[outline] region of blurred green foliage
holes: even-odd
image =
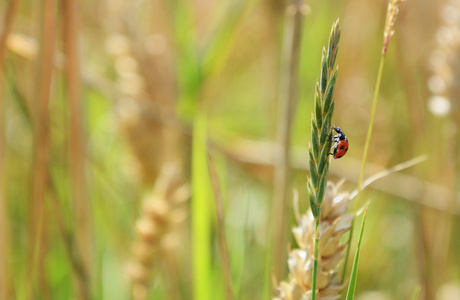
[[[275,1],[212,0],[138,1],[107,0],[80,2],[78,6],[78,44],[82,83],[81,102],[86,155],[84,164],[91,232],[90,288],[93,299],[130,299],[129,267],[142,196],[154,185],[156,171],[149,167],[175,157],[181,163],[184,181],[205,184],[206,169],[193,170],[191,152],[215,156],[223,195],[232,289],[235,299],[262,299],[273,295],[268,258],[271,236],[272,174],[281,45],[286,4]],[[439,41],[438,29],[447,26],[443,10],[449,1],[409,2],[402,4],[394,38],[388,52],[369,156],[369,164],[377,169],[383,169],[423,153],[431,155],[429,161],[405,172],[405,179],[396,183],[388,178],[363,193],[363,198],[372,199],[362,244],[356,296],[364,300],[367,291],[377,291],[387,299],[408,299],[418,283],[423,287],[420,299],[429,299],[446,284],[450,284],[459,278],[458,206],[458,94],[450,94],[451,111],[444,115],[435,115],[428,104],[432,93],[426,83],[434,72],[430,66],[433,52],[446,45]],[[61,2],[56,3],[57,39],[50,103],[50,149],[48,163],[50,178],[46,191],[44,214],[43,257],[39,281],[30,283],[32,234],[36,226],[31,219],[33,157],[37,104],[37,82],[42,31],[41,1],[31,4],[23,0],[14,21],[10,38],[2,66],[5,73],[0,107],[3,136],[1,166],[7,235],[3,256],[7,258],[7,282],[11,283],[11,299],[26,299],[30,289],[34,299],[71,299],[78,297],[71,257],[75,253],[67,249],[79,228],[74,212],[69,152],[69,115],[76,112],[69,111],[63,68]],[[350,142],[350,150],[345,158],[331,162],[330,179],[346,178],[344,190],[356,188],[381,48],[386,9],[386,1],[347,0],[307,2],[309,11],[304,18],[299,79],[300,95],[292,128],[293,164],[292,188],[299,190],[301,212],[309,206],[306,192],[308,140],[315,82],[320,72],[321,48],[327,41],[331,23],[340,16],[342,31],[340,51],[336,62],[340,69],[336,89],[334,122],[344,130]],[[178,231],[179,243],[173,252],[175,259],[173,268],[159,254],[152,269],[149,299],[171,299],[173,289],[179,299],[193,299],[193,248],[192,220],[207,209],[210,213],[205,246],[208,250],[210,299],[226,299],[218,239],[214,197],[205,200],[209,207],[194,207]],[[194,117],[198,112],[206,117],[207,145],[192,146]],[[451,64],[453,80],[458,86],[458,65]],[[3,23],[8,2],[0,3]],[[175,142],[168,141],[170,131],[179,136]],[[296,247],[291,236],[291,244],[279,247]],[[157,148],[166,149],[157,156]],[[259,161],[270,158],[272,164]]]

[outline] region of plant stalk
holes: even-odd
[[[197,109],[194,122],[194,132],[192,146],[192,180],[193,196],[191,206],[191,212],[192,218],[191,222],[192,242],[192,260],[193,276],[194,280],[193,285],[193,291],[194,299],[201,299],[205,300],[210,299],[212,288],[210,281],[212,268],[211,261],[211,229],[210,194],[209,186],[210,187],[207,157],[207,145],[206,143],[207,127],[206,113],[201,109]]]
[[[90,209],[88,202],[85,173],[85,143],[83,127],[80,68],[79,67],[78,38],[79,26],[78,22],[79,16],[79,9],[77,1],[73,0],[61,0],[62,6],[62,14],[64,17],[63,31],[64,49],[66,56],[65,65],[66,87],[66,95],[68,99],[70,121],[69,144],[69,160],[72,183],[71,190],[73,201],[73,207],[77,226],[74,227],[75,246],[75,251],[80,258],[82,275],[76,277],[77,290],[82,299],[90,299],[90,275],[92,239],[90,232]]]
[[[329,169],[329,154],[331,146],[331,141],[328,137],[331,129],[331,122],[335,104],[333,98],[339,68],[335,66],[341,32],[338,19],[333,24],[330,35],[327,50],[323,47],[321,62],[321,73],[320,78],[315,87],[315,97],[314,112],[312,112],[311,144],[309,146],[309,155],[310,175],[307,184],[311,211],[315,220],[316,227],[315,231],[314,250],[314,261],[312,279],[312,299],[316,299],[316,293],[319,252],[319,232],[321,216],[321,208],[325,193]]]
[[[229,257],[227,240],[225,232],[225,219],[224,206],[222,194],[216,168],[213,160],[211,156],[208,156],[208,163],[211,180],[211,184],[214,194],[216,209],[218,230],[219,248],[223,267],[222,268],[224,281],[226,289],[226,300],[233,300],[234,298],[232,289],[231,272],[230,262]]]
[[[300,62],[300,55],[302,20],[303,18],[300,7],[301,3],[296,0],[286,9],[286,21],[283,44],[281,63],[281,72],[279,85],[278,108],[277,135],[277,141],[279,150],[274,172],[274,189],[273,193],[274,197],[272,230],[273,234],[272,247],[272,269],[274,274],[277,278],[284,276],[283,274],[286,248],[281,246],[286,244],[287,238],[288,200],[286,202],[289,189],[290,175],[290,152],[291,130],[292,119],[298,96],[298,70]]]
[[[358,208],[360,200],[364,177],[365,170],[367,159],[370,142],[376,110],[377,105],[380,86],[386,54],[382,53],[380,61],[379,67],[376,84],[374,92],[373,103],[371,113],[370,122],[369,122],[363,157],[358,185],[357,194],[355,203],[354,208],[355,214]],[[354,218],[350,229],[350,233],[347,248],[344,265],[342,277],[342,281],[343,283],[345,278],[347,267],[348,259],[350,251],[350,247],[355,225],[355,218]]]
[[[32,180],[32,187],[30,212],[30,231],[32,246],[28,253],[30,262],[27,278],[30,287],[26,291],[27,295],[26,299],[36,298],[40,295],[34,295],[35,288],[42,284],[46,284],[46,280],[42,280],[44,276],[44,269],[45,249],[42,242],[47,223],[43,223],[47,216],[45,216],[45,197],[47,192],[48,172],[48,166],[50,143],[50,119],[49,104],[52,86],[53,72],[53,61],[55,50],[55,35],[56,31],[55,0],[43,0],[42,13],[43,15],[41,33],[41,46],[40,65],[38,70],[36,84],[36,101],[35,105],[37,112],[34,118],[33,126],[34,136],[34,150]]]
[[[370,143],[373,127],[378,99],[379,92],[383,70],[386,55],[382,54],[381,56],[378,73],[376,85],[374,93],[373,103],[371,113],[371,117],[369,123],[366,140],[365,145],[362,162],[360,176],[358,184],[358,194],[357,199],[355,203],[355,211],[359,204],[360,196],[362,188],[362,182],[363,184],[365,170]]]
[[[9,277],[11,267],[8,262],[10,253],[10,229],[8,208],[5,190],[5,178],[6,180],[5,163],[5,144],[4,129],[5,111],[3,103],[4,99],[3,94],[3,89],[6,84],[5,70],[7,47],[7,39],[12,28],[19,6],[19,0],[11,0],[4,15],[3,30],[0,35],[0,241],[2,241],[0,244],[0,299],[12,299],[13,287],[12,281]]]
[[[320,218],[318,218],[316,222],[315,232],[314,251],[314,262],[313,269],[312,290],[312,300],[316,300],[316,292],[317,278],[317,274],[319,255],[319,236]],[[318,211],[318,215],[321,216],[321,206]]]

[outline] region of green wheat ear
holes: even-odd
[[[309,147],[309,156],[310,176],[308,180],[308,191],[311,209],[316,221],[317,221],[323,199],[328,177],[329,165],[328,155],[331,147],[331,142],[328,136],[331,131],[331,121],[334,110],[334,105],[333,95],[336,83],[338,71],[338,67],[334,67],[338,50],[338,46],[341,30],[340,32],[339,19],[333,25],[330,33],[327,51],[324,47],[322,51],[321,74],[319,82],[317,81],[315,89],[315,96],[314,113],[312,113],[311,140]]]

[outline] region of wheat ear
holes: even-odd
[[[187,211],[184,205],[190,194],[190,190],[188,185],[179,186],[178,175],[178,169],[170,164],[165,164],[162,168],[154,187],[150,192],[146,194],[142,201],[141,213],[136,223],[136,228],[137,238],[133,245],[133,250],[132,261],[129,267],[129,273],[131,280],[131,284],[132,298],[136,300],[147,299],[151,278],[156,262],[163,260],[160,256],[165,256],[178,244],[178,225],[182,223],[187,216]]]
[[[332,300],[340,298],[340,293],[345,285],[341,283],[341,275],[340,268],[346,252],[347,240],[344,244],[340,242],[343,235],[350,229],[353,216],[352,214],[346,214],[350,198],[350,194],[345,192],[339,193],[340,184],[336,185],[331,182],[328,182],[325,189],[325,194],[321,209],[319,235],[318,252],[317,289],[316,298],[322,300]],[[310,210],[299,218],[297,226],[292,229],[294,235],[299,247],[291,251],[288,258],[289,276],[288,280],[280,283],[277,289],[278,296],[273,299],[280,300],[302,300],[312,299],[313,290],[312,283],[314,260],[314,246],[316,222]]]
[[[340,37],[340,32],[339,20],[333,23],[329,38],[328,49],[323,48],[322,52],[321,71],[320,80],[316,83],[315,90],[314,113],[312,113],[311,136],[311,143],[309,146],[309,160],[310,174],[307,185],[311,211],[316,222],[314,256],[312,287],[312,299],[316,300],[316,290],[318,262],[319,229],[321,214],[321,208],[326,187],[329,169],[329,157],[331,142],[329,135],[331,131],[331,121],[335,105],[333,99],[333,95],[335,88],[338,73],[338,69],[335,65]]]
[[[333,98],[338,72],[338,68],[334,67],[336,59],[340,34],[339,19],[333,25],[331,30],[327,51],[324,47],[322,51],[321,72],[320,80],[316,84],[315,90],[314,111],[312,114],[311,135],[311,143],[309,146],[309,159],[310,175],[308,181],[308,191],[311,208],[314,217],[318,220],[326,186],[329,168],[329,156],[331,145],[329,135],[331,131],[331,121],[335,106]]]
[[[336,237],[345,230],[335,231],[337,222],[321,224],[327,219],[332,205],[328,201],[334,198],[332,194],[325,198],[327,187],[332,188],[332,184],[328,183],[329,161],[329,156],[331,145],[330,135],[331,131],[331,121],[335,106],[333,96],[337,79],[338,69],[335,64],[341,32],[338,19],[332,26],[327,49],[323,48],[322,53],[320,78],[315,87],[314,111],[312,115],[311,132],[311,142],[309,146],[309,167],[310,175],[307,183],[311,214],[306,215],[300,219],[299,226],[294,229],[294,233],[301,249],[292,251],[288,262],[290,273],[290,279],[286,282],[281,283],[278,289],[280,299],[301,299],[297,296],[315,300],[317,295],[317,290],[322,290],[329,285],[332,274],[331,270],[336,268],[338,253],[343,251],[343,247],[337,248],[339,241]],[[324,266],[324,258],[334,254],[333,262]],[[333,286],[341,286],[339,279]],[[333,289],[331,285],[328,291]],[[332,244],[336,245],[335,249]]]

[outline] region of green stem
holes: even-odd
[[[312,298],[310,299],[315,300],[316,298],[316,292],[317,272],[319,256],[319,230],[321,211],[321,207],[319,207],[318,212],[318,216],[316,224],[315,232],[314,251],[314,263],[313,267],[312,286]]]
[[[191,206],[192,257],[193,279],[193,291],[194,299],[208,300],[211,294],[212,286],[210,282],[211,276],[211,259],[212,255],[211,234],[212,222],[210,210],[210,190],[209,175],[208,171],[206,135],[207,135],[206,115],[201,107],[196,112],[194,123],[192,149],[192,182],[193,194]]]
[[[381,80],[382,78],[384,64],[386,55],[382,53],[380,61],[377,79],[375,88],[374,93],[373,103],[370,120],[368,128],[367,134],[363,156],[361,170],[360,174],[360,178],[358,182],[358,192],[355,203],[354,210],[356,212],[359,204],[362,188],[362,184],[364,180],[364,175],[367,159],[370,142],[373,126],[377,104]],[[342,277],[342,283],[344,280],[347,268],[347,264],[350,251],[350,247],[354,229],[355,225],[355,218],[354,218],[350,229],[350,233],[347,248],[344,265]]]
[[[370,120],[368,128],[362,162],[360,177],[358,184],[358,192],[357,199],[355,203],[355,212],[359,204],[360,196],[362,188],[362,184],[364,179],[364,175],[367,159],[370,142],[374,121],[378,98],[380,86],[383,70],[385,58],[385,54],[382,54],[381,56],[376,85],[374,93],[373,103]]]

